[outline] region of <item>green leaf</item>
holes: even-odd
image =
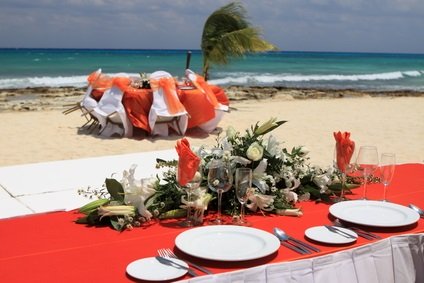
[[[175,210],[171,210],[164,213],[160,214],[159,219],[165,219],[176,218],[183,217],[187,215],[187,211],[184,209],[173,209]]]
[[[85,217],[81,217],[76,220],[75,219],[75,223],[80,224],[88,224],[88,216],[83,216]]]
[[[124,228],[126,226],[119,224],[119,218],[117,217],[112,217],[114,218],[110,218],[110,222],[113,228],[118,231],[121,232]]]
[[[105,181],[106,187],[109,193],[114,200],[122,202],[124,201],[124,191],[122,186],[117,180],[108,178]]]

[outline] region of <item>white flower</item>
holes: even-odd
[[[226,135],[229,139],[233,139],[236,135],[237,132],[234,127],[230,126],[226,129]]]
[[[250,160],[240,156],[233,156],[231,161],[233,166],[234,163],[234,165],[236,164],[240,164],[244,166],[245,166],[251,163],[251,161]]]
[[[281,148],[279,147],[279,143],[277,139],[277,138],[272,135],[270,135],[268,139],[267,145],[266,146],[266,150],[273,156],[278,157],[279,154],[281,154]]]
[[[276,210],[276,214],[280,215],[289,216],[302,216],[303,214],[303,213],[300,208],[296,208],[292,209],[278,209]]]
[[[259,136],[269,131],[271,128],[276,127],[279,125],[275,122],[277,122],[277,118],[273,117],[271,118],[260,126],[255,130],[254,134]]]
[[[290,202],[296,203],[298,200],[298,195],[294,192],[289,189],[284,189],[282,190],[285,196],[287,201]]]
[[[304,146],[300,146],[299,155],[301,157],[305,157],[310,152],[308,148]]]
[[[255,142],[251,144],[247,150],[246,155],[250,160],[255,161],[259,161],[263,156],[263,147],[257,142]]]
[[[328,185],[330,185],[332,181],[331,182],[331,177],[326,174],[321,174],[323,175],[318,175],[313,178],[313,182],[320,188],[320,192],[323,193],[325,193],[328,189]]]
[[[246,205],[250,210],[255,211],[259,208],[260,210],[267,211],[272,211],[274,208],[273,204],[275,196],[261,194],[257,193],[254,193],[249,195],[248,200],[251,202]]]
[[[154,186],[155,179],[149,178],[137,180],[134,176],[136,165],[132,165],[129,171],[124,171],[123,176],[121,183],[123,187],[125,195],[124,199],[125,203],[136,207],[140,215],[144,217],[148,220],[151,220],[152,215],[145,205],[145,201],[151,196],[157,192]]]
[[[106,216],[130,216],[128,215],[134,216],[135,214],[135,207],[130,205],[121,205],[117,206],[100,206],[98,209],[98,215],[101,215],[100,219],[101,219]]]

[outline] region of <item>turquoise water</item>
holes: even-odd
[[[424,54],[387,54],[363,53],[296,52],[270,52],[261,54],[249,55],[241,59],[235,59],[225,66],[213,66],[210,72],[210,81],[215,84],[226,85],[281,86],[286,87],[317,88],[383,90],[419,90],[424,91]],[[137,75],[141,72],[150,73],[159,70],[164,70],[178,77],[183,77],[186,63],[186,50],[108,50],[86,49],[0,49],[0,88],[16,88],[46,86],[84,86],[88,74],[99,68],[105,73],[113,75],[120,73]],[[201,73],[202,57],[200,50],[193,50],[190,67],[193,71]]]

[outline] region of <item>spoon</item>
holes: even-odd
[[[292,237],[287,234],[281,229],[276,227],[275,229],[274,227],[274,232],[280,240],[288,241],[290,240],[295,243],[296,243],[296,246],[308,252],[309,252],[308,249],[315,252],[319,252],[321,251],[317,248],[309,244]]]
[[[412,204],[409,204],[408,206],[415,211],[420,215],[420,217],[424,218],[424,210],[423,210],[420,208]]]

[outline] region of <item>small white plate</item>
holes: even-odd
[[[180,268],[160,263],[155,257],[150,257],[137,260],[131,263],[127,266],[126,271],[129,275],[137,279],[143,280],[156,281],[160,281],[171,280],[182,276],[187,273],[187,269]],[[188,267],[188,266],[185,262],[178,259],[170,258],[168,259],[183,266]]]
[[[345,244],[350,243],[356,241],[356,240],[358,236],[354,231],[344,228],[338,227],[336,228],[338,229],[354,237],[355,238],[349,238],[336,233],[329,230],[324,226],[318,226],[309,228],[305,231],[305,235],[309,238],[316,241],[329,244]]]

